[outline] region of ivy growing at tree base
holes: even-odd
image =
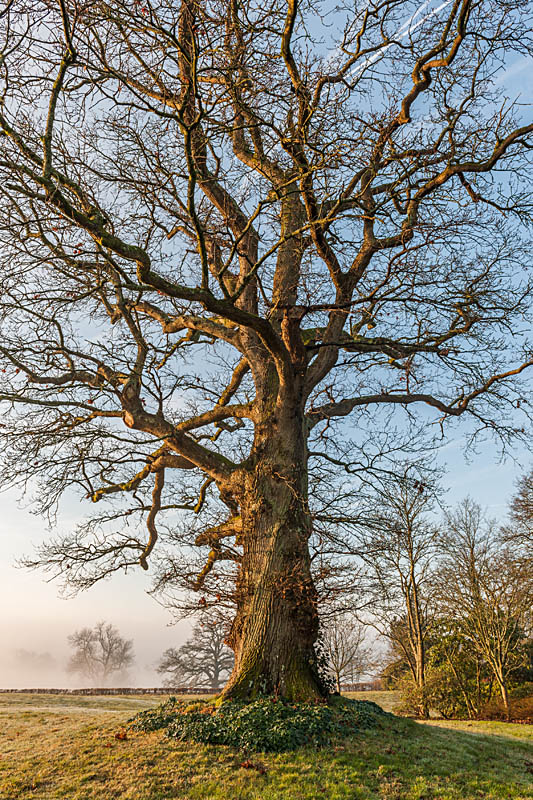
[[[202,700],[189,702],[171,697],[168,701],[153,709],[141,712],[128,722],[133,730],[148,732],[165,729],[167,736],[183,741],[208,744],[227,745],[248,751],[285,752],[308,746],[317,748],[331,745],[334,741],[379,724],[387,714],[376,704],[369,701],[359,701],[337,697],[331,699],[329,703],[307,703],[291,704],[275,697],[264,697],[248,703],[240,701],[228,701],[218,707],[212,702]]]

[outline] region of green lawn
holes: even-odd
[[[125,800],[314,800],[360,800],[522,800],[533,797],[533,727],[501,723],[431,722],[423,724],[388,716],[381,728],[367,731],[329,751],[307,751],[278,755],[250,755],[221,747],[194,746],[171,741],[159,732],[148,734],[128,733],[125,740],[114,738],[133,711],[157,704],[164,698],[139,697],[71,697],[39,695],[0,695],[0,800],[111,800],[116,797]]]
[[[396,691],[383,691],[346,692],[345,696],[356,699],[368,700],[376,703],[382,707],[386,711],[392,712],[399,703],[400,699],[400,693]]]

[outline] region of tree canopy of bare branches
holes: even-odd
[[[323,639],[324,649],[335,684],[337,692],[341,693],[341,683],[346,682],[353,683],[359,681],[362,674],[368,672],[372,665],[372,649],[365,641],[366,627],[358,621],[355,617],[344,614],[334,616],[323,631]]]
[[[504,538],[512,547],[524,548],[531,558],[533,551],[533,471],[520,476],[517,486],[517,490],[510,504],[510,518],[503,531]]]
[[[434,476],[426,469],[407,465],[393,486],[388,485],[378,486],[367,500],[368,507],[364,516],[361,549],[366,568],[366,590],[370,599],[370,613],[373,625],[391,644],[394,652],[403,654],[421,698],[421,713],[427,717],[428,709],[424,700],[425,673],[428,641],[435,612],[435,594],[434,590],[435,562],[442,536],[436,519],[430,515],[435,509],[438,490]]]

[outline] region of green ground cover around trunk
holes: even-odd
[[[533,727],[495,722],[450,722],[434,721],[424,724],[387,716],[379,729],[368,730],[326,751],[303,750],[279,755],[249,754],[223,747],[196,746],[170,740],[159,732],[145,734],[128,732],[126,739],[116,738],[133,712],[158,704],[164,698],[142,697],[70,697],[42,695],[0,695],[0,800],[111,800],[116,797],[125,800],[296,800],[348,800],[524,800],[533,798]],[[394,698],[371,697],[385,706]]]

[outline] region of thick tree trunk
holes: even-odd
[[[293,419],[292,425],[282,430],[267,430],[255,453],[253,461],[242,477],[240,500],[243,528],[242,538],[243,556],[237,583],[237,612],[228,641],[235,653],[235,665],[221,699],[237,698],[250,699],[265,694],[279,695],[293,701],[317,700],[328,695],[318,673],[314,645],[318,631],[317,594],[311,575],[308,543],[311,530],[311,519],[307,502],[307,475],[304,425]]]

